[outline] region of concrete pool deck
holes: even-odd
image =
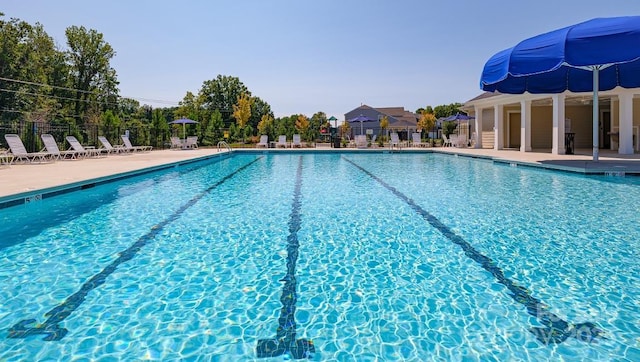
[[[226,152],[212,148],[201,148],[193,150],[162,150],[126,155],[112,155],[105,157],[76,160],[63,160],[50,163],[36,164],[18,164],[0,166],[0,202],[20,198],[38,191],[82,183],[92,180],[101,179],[148,169],[159,168],[170,164],[209,157]],[[577,155],[553,155],[548,152],[520,152],[516,150],[504,150],[461,148],[409,148],[400,150],[406,152],[437,152],[477,158],[489,159],[495,162],[500,162],[587,174],[640,175],[640,154],[628,155],[619,155],[612,151],[601,151],[599,162],[592,162],[591,150],[576,150]],[[370,151],[375,152],[388,151],[388,148],[356,149],[319,148],[295,149],[293,151]],[[237,149],[238,153],[249,151],[265,152],[265,149]],[[267,149],[268,152],[292,151],[289,147],[288,149]]]

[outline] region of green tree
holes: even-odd
[[[433,113],[437,119],[450,116],[460,112],[459,110],[462,105],[461,103],[451,103],[453,104],[443,105],[439,105],[433,108]]]
[[[102,116],[101,123],[102,133],[111,143],[118,141],[119,143],[119,135],[120,127],[122,123],[120,119],[110,110],[107,110]]]
[[[110,66],[110,61],[116,54],[112,47],[103,39],[103,35],[92,29],[88,30],[82,26],[72,26],[66,29],[67,45],[69,49],[66,52],[68,61],[71,69],[71,77],[75,95],[74,99],[75,105],[75,117],[83,117],[89,103],[97,101],[96,93],[101,89],[110,89],[118,83],[115,80],[115,72]]]
[[[0,81],[0,86],[3,90],[0,94],[0,103],[5,110],[11,110],[11,112],[3,112],[2,117],[8,119],[46,120],[55,118],[60,107],[55,97],[58,90],[48,85],[55,68],[59,69],[59,63],[60,57],[52,38],[48,36],[41,25],[37,23],[33,26],[23,21],[13,18],[7,21],[1,19],[5,15],[0,13],[0,77],[5,78]]]
[[[320,138],[320,130],[324,127],[329,128],[328,123],[327,117],[325,112],[316,112],[309,121],[309,126],[307,132],[306,139],[310,141],[317,140]]]
[[[164,116],[162,110],[157,109],[152,111],[152,133],[151,133],[153,137],[150,144],[156,148],[159,148],[164,145],[169,136],[169,127],[168,120]]]
[[[256,129],[258,124],[262,119],[263,115],[268,115],[272,117],[274,116],[272,111],[270,105],[258,97],[253,97],[253,100],[251,108],[251,116],[249,120],[249,124]]]
[[[250,97],[251,93],[243,83],[236,77],[218,75],[216,79],[204,81],[198,95],[201,101],[202,107],[212,112],[217,109],[221,114],[224,124],[228,126],[233,123],[233,105],[235,105],[240,95],[245,94]]]
[[[223,132],[224,124],[221,113],[217,109],[211,114],[209,124],[207,128],[210,130],[212,137],[209,138],[208,134],[204,136],[211,140],[211,146],[223,139]]]
[[[453,133],[455,132],[456,126],[457,126],[455,122],[447,121],[446,121],[442,123],[442,133],[448,136]]]

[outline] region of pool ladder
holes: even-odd
[[[229,152],[232,152],[232,150],[228,143],[225,141],[219,141],[217,145],[217,149],[219,152],[222,147],[226,148]]]

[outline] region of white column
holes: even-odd
[[[524,100],[519,103],[521,103],[521,143],[520,152],[531,152],[531,100]]]
[[[475,141],[474,139],[475,144],[475,148],[482,148],[482,133],[483,125],[482,112],[482,108],[476,106],[474,107],[475,117]]]
[[[564,125],[565,121],[565,94],[557,94],[552,96],[553,103],[553,107],[552,144],[552,154],[565,154],[565,145],[564,141],[565,133]]]
[[[633,145],[633,129],[632,125],[633,119],[633,93],[626,92],[619,95],[619,149],[618,154],[634,154]]]
[[[504,147],[504,113],[503,115],[504,109],[504,105],[495,105],[494,108],[494,150],[502,150]]]

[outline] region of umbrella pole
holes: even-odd
[[[598,101],[599,79],[599,66],[595,66],[592,71],[593,73],[593,107],[592,105],[593,113],[593,161],[598,161],[599,151],[599,105]]]

